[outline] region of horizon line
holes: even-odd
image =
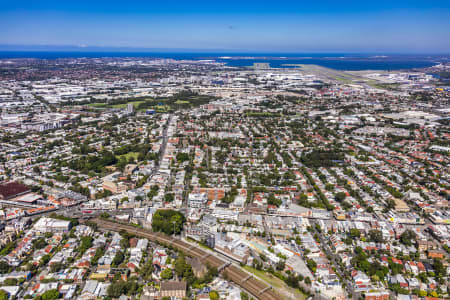
[[[309,50],[268,50],[246,49],[222,49],[214,48],[210,49],[196,48],[181,48],[159,47],[122,46],[116,46],[64,45],[28,45],[6,44],[0,44],[0,52],[81,52],[96,52],[100,53],[105,52],[124,52],[159,53],[163,52],[168,53],[220,53],[224,54],[228,53],[239,54],[251,53],[256,54],[349,54],[372,55],[378,55],[382,54],[393,55],[450,55],[450,52],[440,52],[410,51],[388,50],[361,51],[347,50],[325,50],[321,49]]]

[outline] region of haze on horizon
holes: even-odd
[[[108,47],[164,49],[190,49],[271,52],[359,52],[374,53],[378,52],[417,53],[450,53],[450,3],[446,1],[422,1],[412,0],[364,2],[360,1],[335,1],[325,0],[318,3],[307,1],[241,1],[231,0],[226,2],[169,0],[164,2],[139,0],[121,1],[88,1],[84,0],[67,2],[50,0],[28,1],[8,1],[0,6],[0,43],[14,50],[14,45],[72,45],[82,47]]]

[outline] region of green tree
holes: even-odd
[[[173,278],[173,274],[171,270],[169,268],[162,270],[160,275],[163,280],[168,280]]]
[[[108,212],[104,212],[100,214],[100,218],[105,219],[109,219],[110,218],[110,214],[106,213]]]
[[[1,262],[0,260],[0,274],[8,273],[10,269],[10,268],[9,264],[2,260]]]
[[[81,243],[79,247],[78,248],[79,253],[82,254],[88,249],[91,247],[92,247],[93,237],[88,236],[84,236],[80,238],[81,242]]]
[[[42,237],[37,239],[36,239],[32,241],[33,247],[35,249],[41,249],[47,246],[47,244],[44,238]]]
[[[144,265],[141,269],[140,267],[139,274],[144,278],[142,279],[147,280],[150,278],[153,271],[153,266],[151,257]]]
[[[186,262],[186,261],[183,255],[181,255],[176,259],[175,264],[175,272],[178,277],[183,277],[183,275],[185,271],[189,266]]]
[[[284,270],[285,266],[285,262],[284,260],[280,260],[276,265],[276,270],[280,271]]]
[[[291,275],[290,273],[286,279],[286,284],[291,287],[296,288],[298,288],[299,284],[298,278],[293,274],[291,272]]]
[[[39,265],[40,263],[40,266],[46,265],[50,260],[51,259],[50,255],[44,255],[41,259]]]
[[[118,251],[112,261],[111,265],[114,267],[116,267],[120,265],[124,260],[124,255],[122,251]]]
[[[270,193],[268,198],[268,202],[266,202],[270,205],[274,205],[278,207],[281,205],[282,201],[279,199],[275,197],[273,193]]]
[[[400,242],[407,246],[411,246],[416,239],[416,233],[413,231],[409,229],[405,231],[400,235]]]
[[[165,202],[173,202],[174,198],[174,194],[172,193],[169,193],[165,194],[164,198]]]
[[[209,294],[210,300],[218,300],[220,299],[219,294],[215,291],[211,291]]]
[[[317,265],[315,261],[310,259],[307,259],[307,265],[309,269],[313,272],[315,272],[317,267]]]
[[[59,271],[60,270],[64,267],[64,264],[62,262],[59,262],[51,264],[50,270],[54,273]]]
[[[177,211],[173,210],[158,210],[153,214],[152,225],[152,229],[157,232],[163,232],[170,235],[174,233],[175,228],[175,234],[179,234],[183,229],[183,225],[186,221],[184,215]]]
[[[51,300],[58,299],[59,297],[59,291],[56,289],[52,289],[45,292],[41,295],[42,300]]]
[[[240,295],[241,296],[241,300],[249,300],[249,298],[248,294],[242,291]]]
[[[337,202],[341,202],[345,200],[346,196],[346,193],[344,192],[339,192],[335,194],[335,199]]]
[[[94,256],[91,260],[91,264],[93,265],[97,265],[99,259],[103,256],[105,252],[105,248],[104,247],[101,247],[97,248]]]
[[[8,254],[16,247],[16,242],[14,241],[12,241],[8,243],[3,247],[1,248],[0,252],[0,256],[4,256]]]
[[[3,283],[8,286],[13,286],[18,284],[18,280],[15,278],[9,278],[5,279]]]
[[[333,184],[327,183],[325,187],[326,190],[329,191],[333,191],[335,187]]]
[[[427,291],[421,290],[420,290],[418,294],[420,294],[418,296],[422,297],[426,297],[427,295]]]
[[[360,236],[360,231],[358,229],[354,228],[353,227],[350,231],[350,237],[354,239],[355,238],[359,238]]]
[[[189,159],[189,154],[187,153],[179,152],[176,156],[177,161],[181,162],[188,161],[189,161],[190,157]]]
[[[445,277],[446,275],[446,266],[445,268],[441,260],[442,259],[439,259],[435,258],[433,261],[433,268],[437,277]]]
[[[379,243],[383,242],[383,236],[381,231],[379,230],[370,230],[369,232],[369,236],[370,240],[374,242]]]
[[[386,202],[386,206],[384,210],[386,212],[394,208],[395,206],[395,201],[392,199],[388,199]]]
[[[125,288],[126,284],[124,281],[120,280],[121,281],[118,281],[109,285],[107,289],[107,294],[109,297],[116,298],[120,297],[126,290]]]
[[[0,290],[0,300],[8,300],[8,293],[5,291],[1,289]]]

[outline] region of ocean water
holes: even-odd
[[[250,66],[254,63],[269,63],[270,66],[274,68],[293,68],[295,64],[311,64],[338,70],[350,70],[354,71],[365,70],[396,70],[431,67],[437,63],[430,61],[402,59],[377,59],[339,58],[325,57],[327,58],[303,58],[281,59],[271,59],[261,60],[256,58],[252,59],[235,59],[226,61],[220,60],[225,62],[230,66],[235,66],[239,67],[246,66]]]
[[[25,58],[51,59],[68,58],[76,58],[123,57],[171,58],[178,60],[199,60],[210,59],[224,63],[229,66],[240,67],[244,67],[251,66],[255,63],[268,63],[271,67],[278,68],[291,68],[295,66],[285,66],[287,65],[304,64],[313,64],[338,70],[398,70],[429,67],[444,62],[450,61],[450,56],[440,55],[390,55],[350,54],[337,53],[329,54],[292,54],[274,53],[266,54],[236,53],[172,53],[142,52],[90,52],[80,51],[76,52],[66,51],[0,51],[0,59]]]

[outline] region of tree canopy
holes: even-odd
[[[51,300],[58,299],[59,297],[59,291],[56,289],[52,289],[45,292],[41,295],[41,299],[44,300]]]
[[[167,235],[178,234],[183,230],[183,225],[186,220],[183,214],[179,212],[174,210],[170,210],[160,209],[154,213],[152,221],[152,225],[153,231],[166,233]]]
[[[5,291],[1,289],[0,290],[0,300],[8,300],[8,293]]]
[[[0,274],[8,273],[10,269],[11,268],[9,264],[4,261],[0,261]]]
[[[411,246],[414,242],[415,244],[416,237],[416,233],[411,230],[407,229],[409,230],[404,231],[400,236],[400,242],[407,246]]]
[[[344,156],[342,152],[331,150],[314,150],[311,152],[305,154],[301,156],[301,162],[308,167],[329,167],[336,166],[339,162],[344,160]]]
[[[160,275],[162,279],[167,280],[172,279],[173,275],[172,270],[168,268],[161,271]]]

